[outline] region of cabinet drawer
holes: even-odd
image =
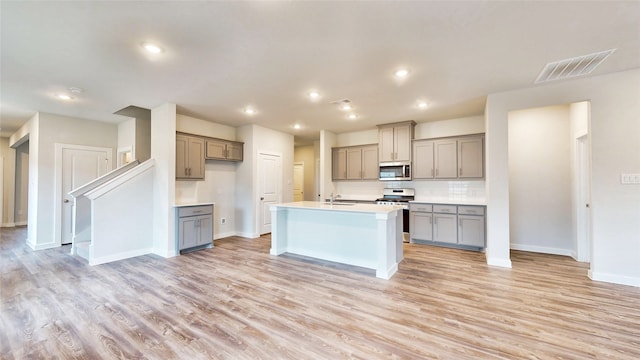
[[[419,212],[432,212],[433,208],[433,205],[429,204],[410,204],[410,211]]]
[[[194,216],[199,215],[203,215],[212,214],[212,210],[213,210],[211,205],[204,205],[200,206],[192,206],[182,207],[178,208],[178,217]]]
[[[455,205],[433,205],[433,212],[440,213],[445,213],[456,214],[457,212],[457,206]]]
[[[459,214],[472,215],[485,215],[485,208],[482,206],[458,206],[458,212]]]

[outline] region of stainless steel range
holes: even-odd
[[[385,188],[383,191],[383,197],[376,200],[376,204],[394,205],[398,205],[403,207],[403,232],[409,234],[409,201],[415,200],[415,189],[409,188]],[[408,242],[409,237],[404,235],[404,241]]]

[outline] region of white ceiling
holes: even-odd
[[[152,108],[166,102],[177,103],[179,113],[232,126],[254,123],[296,135],[297,140],[318,137],[319,129],[341,132],[375,128],[376,124],[407,120],[426,121],[483,114],[487,94],[531,86],[547,62],[614,48],[618,49],[591,75],[615,72],[640,67],[640,1],[463,2],[397,1],[361,2],[334,1],[300,2],[290,1],[246,2],[15,2],[1,1],[0,125],[2,137],[10,135],[37,111],[116,123],[127,119],[112,113],[129,105]],[[360,118],[351,120],[330,101],[349,98]],[[72,101],[59,101],[53,95],[74,86],[85,90]],[[156,41],[166,50],[159,56],[146,55],[140,45],[144,41]],[[402,82],[393,78],[393,71],[402,65],[410,68],[410,76]],[[320,91],[322,98],[314,103],[305,96],[311,88]],[[424,111],[415,106],[417,99],[424,99],[431,105]],[[250,105],[259,113],[248,117],[241,109]],[[292,124],[300,123],[303,128],[295,131]]]

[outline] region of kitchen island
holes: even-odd
[[[284,253],[291,253],[375,270],[377,278],[388,279],[398,270],[398,264],[403,258],[402,229],[402,206],[348,203],[328,203],[304,201],[274,205],[270,208],[272,216],[271,255],[280,255]]]

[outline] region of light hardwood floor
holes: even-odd
[[[0,358],[10,359],[372,359],[640,359],[640,288],[594,282],[585,277],[588,266],[565,257],[519,252],[512,252],[513,270],[488,267],[481,253],[426,246],[405,244],[405,257],[396,276],[387,281],[375,278],[370,271],[284,256],[269,256],[270,237],[254,239],[230,238],[215,241],[215,247],[166,260],[152,255],[91,267],[80,259],[68,255],[69,247],[33,252],[25,244],[26,228],[0,230],[1,279]]]

